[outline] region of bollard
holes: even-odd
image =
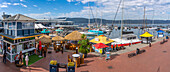
[[[149,47],[151,47],[151,43],[149,43]]]

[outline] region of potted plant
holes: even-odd
[[[85,59],[87,56],[87,52],[88,54],[90,49],[88,48],[90,48],[89,39],[85,39],[85,35],[83,34],[82,36],[83,40],[81,40],[77,43],[80,44],[79,52],[84,54]]]

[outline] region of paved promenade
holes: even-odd
[[[119,54],[117,53],[111,55],[111,60],[106,61],[105,58],[106,57],[100,57],[93,54],[92,53],[88,54],[88,58],[85,58],[85,64],[82,65],[76,69],[76,72],[170,72],[170,56],[170,40],[164,44],[160,45],[160,42],[154,43],[153,42],[152,47],[148,47],[148,45],[147,45],[140,49],[145,49],[146,51],[146,52],[131,58],[127,58],[129,57],[127,56],[129,53],[136,52],[135,49],[132,51],[127,52],[123,53],[123,52]],[[42,59],[39,61],[35,63],[28,68],[25,67],[19,68],[14,65],[14,63],[11,63],[7,62],[7,64],[3,64],[2,61],[2,56],[0,56],[0,70],[3,72],[7,72],[5,71],[12,72],[49,72],[49,63],[51,59],[54,59],[61,63],[67,63],[67,55],[71,55],[73,53],[69,52],[65,52],[64,54],[58,53],[53,52],[52,54],[48,54],[46,58]],[[60,72],[65,72],[65,69],[60,69]],[[134,48],[136,48],[135,46],[139,46],[134,44]],[[160,41],[161,40],[162,42],[162,39],[158,40]],[[131,47],[133,47],[132,45]]]
[[[107,61],[105,61],[105,57],[99,58],[101,57],[92,56],[85,59],[86,63],[85,62],[84,66],[80,67],[75,71],[80,72],[170,72],[170,56],[170,41],[169,41],[164,44],[160,45],[160,42],[158,42],[152,45],[152,47],[145,47],[140,49],[145,49],[146,51],[147,52],[143,53],[131,58],[128,58],[128,54],[137,51],[133,51],[121,54],[116,54],[111,56],[111,60]]]

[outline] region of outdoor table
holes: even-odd
[[[80,54],[75,54],[71,55],[73,56],[73,61],[76,62],[76,67],[81,65],[79,64],[77,64],[77,60],[80,56]]]

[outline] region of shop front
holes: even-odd
[[[10,62],[14,62],[15,61],[14,58],[15,56],[21,52],[22,52],[23,55],[25,55],[25,53],[29,53],[29,55],[35,54],[34,53],[36,49],[35,46],[35,37],[31,37],[19,39],[11,39],[7,37],[4,36],[2,40],[3,44],[3,48],[4,46],[3,50],[6,50],[7,54],[7,58]]]

